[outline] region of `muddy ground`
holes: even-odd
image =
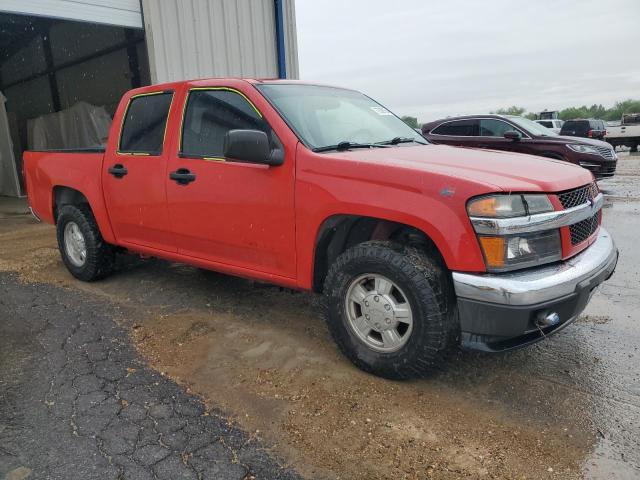
[[[121,308],[133,342],[153,368],[170,377],[211,405],[230,413],[238,424],[270,444],[274,452],[308,478],[598,478],[627,479],[640,478],[640,254],[636,244],[640,235],[640,156],[621,155],[617,177],[600,183],[607,196],[604,225],[613,235],[621,251],[619,267],[608,283],[598,291],[583,316],[571,326],[546,341],[520,351],[494,355],[454,351],[441,371],[429,378],[407,382],[392,382],[361,373],[338,353],[323,322],[317,297],[161,261],[122,257],[118,272],[107,280],[89,285],[74,280],[65,270],[57,252],[53,228],[18,215],[0,218],[0,270],[18,272],[23,282],[51,283],[108,301]]]

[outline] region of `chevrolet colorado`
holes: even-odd
[[[93,150],[25,152],[24,161],[28,197],[34,215],[56,226],[60,255],[71,274],[87,282],[110,274],[118,248],[298,289],[324,292],[327,322],[332,335],[343,353],[361,369],[390,378],[416,377],[434,369],[444,350],[455,344],[486,351],[500,351],[531,344],[568,325],[584,309],[594,289],[612,274],[619,254],[611,237],[600,225],[603,196],[589,171],[565,162],[514,153],[433,145],[384,107],[357,91],[290,81],[227,79],[208,79],[143,87],[125,94],[116,111],[106,148]]]

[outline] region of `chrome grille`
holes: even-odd
[[[567,209],[582,205],[598,195],[598,186],[594,183],[572,190],[558,194],[558,197],[564,209]]]
[[[597,229],[599,224],[599,212],[589,218],[574,224],[569,227],[572,245],[577,245],[589,238]]]
[[[599,155],[606,159],[611,160],[613,160],[615,155],[612,147],[602,146],[595,146],[594,148],[598,151]]]

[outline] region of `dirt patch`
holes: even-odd
[[[603,325],[608,323],[613,320],[611,317],[603,315],[593,315],[585,314],[587,315],[582,315],[575,320],[578,322],[585,323],[595,325]]]
[[[140,350],[158,370],[182,383],[212,404],[234,413],[238,423],[264,437],[299,470],[311,478],[545,478],[559,475],[563,478],[579,478],[579,463],[589,443],[577,440],[567,429],[526,424],[495,408],[487,409],[460,397],[456,392],[428,380],[399,383],[373,377],[355,369],[329,345],[318,344],[308,338],[292,337],[286,328],[257,328],[261,323],[225,313],[183,314],[153,315],[138,323],[133,336]],[[208,332],[203,335],[192,335],[193,330]],[[305,314],[293,308],[288,314]]]

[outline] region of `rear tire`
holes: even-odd
[[[82,281],[91,282],[105,277],[113,271],[115,260],[115,248],[104,241],[102,237],[90,208],[86,205],[64,205],[60,210],[57,220],[57,237],[59,249],[64,263],[71,274]]]
[[[453,342],[457,329],[453,297],[450,281],[441,265],[418,249],[391,242],[370,241],[355,246],[340,255],[330,269],[325,282],[326,318],[330,332],[340,349],[355,365],[363,370],[386,378],[401,379],[420,377],[429,373],[436,367],[444,352]]]

